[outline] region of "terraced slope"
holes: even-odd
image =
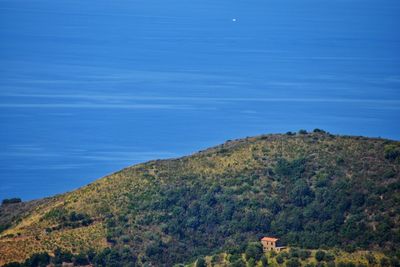
[[[120,260],[141,265],[171,266],[175,263],[194,261],[198,255],[211,255],[221,250],[232,249],[256,240],[263,235],[273,235],[281,237],[286,244],[312,248],[337,246],[349,249],[362,249],[395,251],[400,245],[400,143],[394,141],[361,137],[335,136],[318,130],[313,133],[266,135],[227,142],[222,145],[189,156],[176,159],[154,161],[129,167],[72,192],[35,202],[22,212],[12,216],[12,208],[1,208],[2,224],[10,227],[0,233],[0,265],[14,261],[23,261],[34,253],[45,251],[51,254],[57,249],[74,253],[91,253],[109,247],[125,256]]]

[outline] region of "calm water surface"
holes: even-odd
[[[97,1],[57,0],[0,0],[0,198],[19,196],[25,199],[39,198],[74,189],[121,168],[151,159],[177,157],[232,139],[258,134],[322,128],[334,133],[361,135],[400,139],[400,2],[396,0],[245,0],[175,0],[165,1],[145,0]]]

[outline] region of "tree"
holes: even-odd
[[[299,253],[300,258],[303,260],[305,260],[309,258],[311,254],[310,251],[306,250],[300,250]]]
[[[326,253],[324,251],[318,250],[315,255],[316,260],[319,262],[324,260]]]
[[[278,264],[282,264],[284,261],[284,259],[282,255],[280,254],[276,257],[276,261]]]
[[[324,260],[328,262],[334,261],[335,260],[335,256],[334,255],[330,253],[326,253],[325,257],[324,255]]]
[[[71,253],[67,252],[63,252],[61,249],[57,248],[54,253],[54,257],[52,261],[56,264],[62,264],[64,262],[72,262],[73,255]]]
[[[2,205],[13,204],[22,202],[21,198],[10,198],[8,199],[3,199],[2,204]]]
[[[163,250],[163,244],[161,240],[157,240],[152,242],[146,247],[146,255],[149,257],[154,257],[154,256],[162,254]]]
[[[321,129],[317,128],[312,131],[315,133],[325,133],[327,132]]]
[[[264,267],[268,266],[268,260],[266,256],[264,254],[261,258],[261,265]]]
[[[48,265],[50,261],[50,257],[48,253],[44,252],[40,253],[33,254],[29,259],[26,260],[24,265],[27,266],[35,266],[43,267]]]
[[[247,260],[252,259],[259,261],[263,254],[263,250],[261,244],[258,242],[253,242],[248,244],[246,249],[245,252],[246,258]]]
[[[211,259],[212,266],[213,265],[214,265],[220,262],[221,260],[221,256],[218,254],[214,255],[213,255]]]
[[[256,262],[255,262],[254,258],[250,258],[247,263],[247,267],[255,267],[256,266]]]
[[[10,262],[12,263],[8,263],[4,265],[2,266],[4,267],[20,267],[24,266],[20,264],[22,263],[14,262]]]
[[[380,263],[382,267],[386,267],[390,266],[390,263],[388,258],[383,257],[382,259],[381,257]]]
[[[368,253],[366,256],[366,258],[369,264],[372,265],[376,264],[377,263],[376,259],[372,253]]]
[[[299,250],[296,248],[290,248],[289,252],[290,258],[298,258],[299,256]]]
[[[79,266],[86,265],[90,264],[89,263],[88,258],[87,260],[87,255],[83,253],[81,253],[75,256],[75,258],[74,263]]]
[[[240,258],[230,264],[231,267],[246,267],[246,266],[242,259]]]
[[[292,201],[296,206],[303,207],[310,203],[314,198],[314,193],[304,180],[299,180],[295,182],[294,188],[290,194],[291,199]]]
[[[206,262],[204,258],[199,258],[196,262],[196,267],[204,267],[208,266],[206,264]]]
[[[400,157],[400,146],[399,144],[393,145],[395,144],[389,144],[391,145],[386,145],[384,149],[385,155],[386,158],[390,160],[394,160]]]
[[[286,267],[300,267],[301,265],[301,264],[298,259],[292,258],[293,259],[289,259],[286,263]]]
[[[391,256],[390,261],[391,266],[396,267],[400,267],[400,260],[398,258],[392,257]]]

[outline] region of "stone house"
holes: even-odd
[[[280,252],[281,250],[285,248],[286,247],[281,246],[277,246],[278,238],[270,237],[263,237],[261,240],[262,245],[263,247],[263,251],[266,252],[271,251]]]

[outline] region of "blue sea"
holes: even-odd
[[[277,133],[307,129],[321,128],[333,133],[400,139],[400,0],[172,0],[166,1],[144,0],[118,0],[114,1],[90,0],[0,0],[0,198],[17,197],[28,200],[70,191],[124,167],[154,159],[179,157],[232,139],[266,133]]]

